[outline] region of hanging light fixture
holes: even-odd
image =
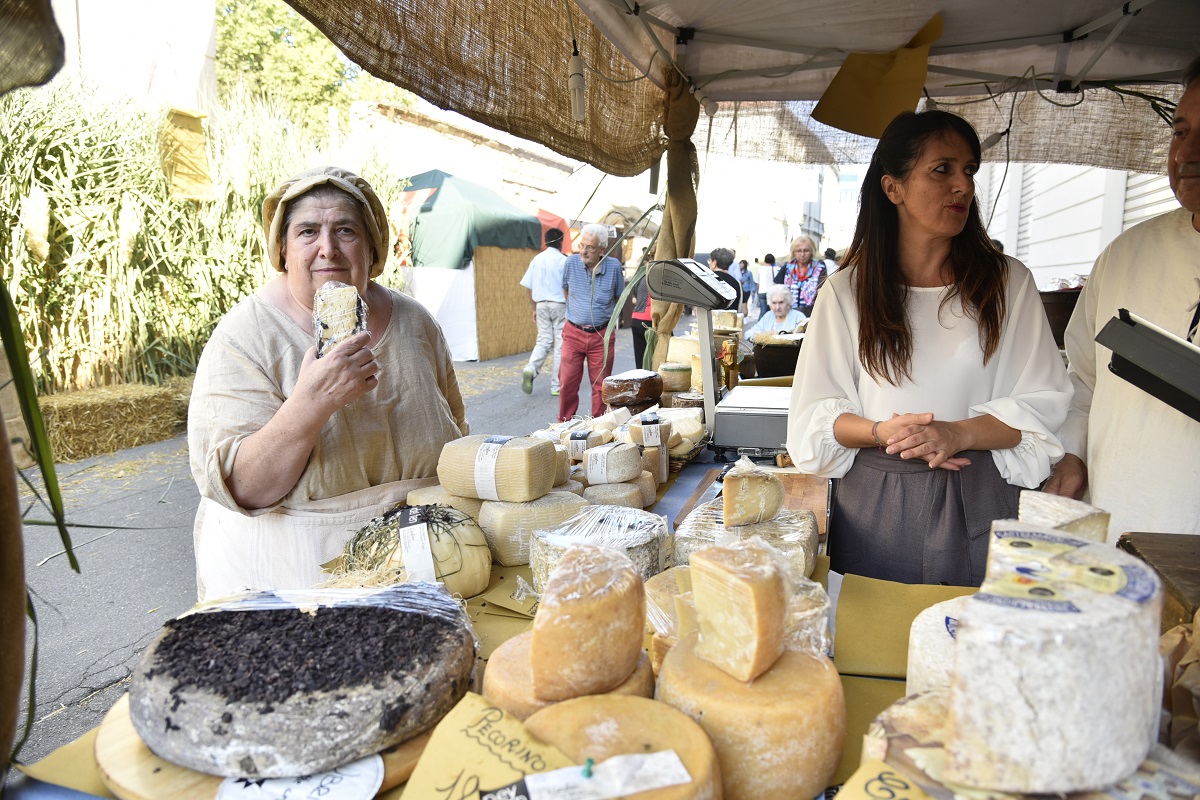
[[[569,58],[568,81],[572,117],[577,122],[584,122],[586,114],[585,83],[583,62],[578,49],[577,43],[573,39],[573,55]]]

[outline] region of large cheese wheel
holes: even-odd
[[[583,498],[588,502],[595,505],[620,506],[635,509],[643,509],[642,489],[634,483],[617,483],[615,484],[598,484],[585,487],[583,491]]]
[[[693,552],[715,544],[725,544],[758,536],[782,552],[800,575],[811,576],[816,564],[816,554],[819,535],[814,514],[808,510],[801,511],[781,510],[770,521],[726,528],[723,521],[723,499],[717,498],[694,509],[675,530],[673,564],[687,564]]]
[[[556,459],[553,443],[539,437],[513,437],[476,435],[464,437],[445,443],[439,458],[437,470],[439,481],[451,494],[489,500],[520,502],[534,500],[549,491],[554,483],[556,468]]]
[[[700,343],[697,336],[672,336],[668,342],[666,358],[670,362],[691,365],[691,358],[700,352]]]
[[[824,657],[786,650],[772,668],[750,683],[740,681],[696,655],[697,636],[691,635],[672,647],[661,664],[655,698],[676,708],[697,722],[708,733],[719,758],[724,800],[762,800],[766,798],[813,798],[829,786],[840,761],[845,739],[846,711],[841,681],[832,663]]]
[[[661,376],[656,372],[640,369],[635,369],[604,378],[602,385],[602,401],[607,404],[621,406],[628,406],[648,400],[656,401],[663,391],[663,382]]]
[[[534,589],[542,593],[563,556],[572,545],[583,543],[609,548],[625,553],[644,581],[658,574],[670,564],[671,543],[666,520],[661,516],[638,509],[607,504],[591,504],[557,526],[534,530],[530,546],[530,564]]]
[[[773,519],[783,506],[785,493],[782,481],[774,473],[756,466],[748,457],[742,457],[726,474],[722,484],[723,522],[728,527],[759,523]]]
[[[1162,600],[1160,580],[1145,563],[1113,547],[1010,520],[993,522],[986,577],[979,591],[966,602],[957,624],[955,667],[951,685],[951,709],[946,738],[946,781],[968,786],[1010,792],[1051,794],[1098,790],[1132,773],[1146,756],[1157,735],[1161,696],[1162,667],[1158,647]]]
[[[671,392],[675,393],[689,391],[691,383],[691,363],[668,362],[660,364],[658,370],[663,380],[664,393]]]
[[[150,750],[166,761],[200,772],[238,778],[286,778],[326,771],[411,738],[433,727],[469,690],[476,648],[464,608],[438,585],[422,582],[392,586],[340,604],[311,607],[320,590],[305,590],[296,599],[286,591],[248,595],[219,609],[202,611],[172,620],[143,654],[132,674],[129,708],[133,726]]]
[[[493,704],[522,720],[556,702],[537,698],[533,692],[531,656],[532,631],[527,631],[510,639],[495,650],[488,660],[483,681],[482,693]],[[643,651],[632,675],[605,695],[627,695],[651,698],[654,692],[654,676],[648,655]]]
[[[514,566],[529,563],[530,538],[534,530],[557,525],[575,514],[589,503],[586,499],[570,492],[552,491],[532,501],[520,503],[508,503],[500,501],[485,501],[480,509],[479,524],[486,537],[488,545],[496,562],[504,566]]]
[[[588,450],[586,454],[586,472],[589,485],[624,483],[637,477],[642,471],[640,450],[634,444],[612,443]]]
[[[532,631],[531,654],[534,694],[542,700],[562,700],[583,695],[607,692],[624,682],[634,670],[642,651],[644,608],[644,592],[642,579],[626,556],[608,548],[576,543],[563,555],[540,600]]]
[[[959,618],[966,604],[967,595],[938,603],[922,611],[914,620],[910,629],[906,677],[906,696],[938,689],[949,689],[954,668],[956,631]]]
[[[786,609],[785,576],[781,574],[768,547],[760,539],[722,547],[715,546],[693,553],[691,561],[691,578],[699,635],[696,654],[740,680],[750,682],[769,669],[783,652]]]
[[[415,489],[408,493],[406,503],[410,505],[442,505],[454,508],[466,514],[477,521],[479,516],[479,512],[483,501],[477,498],[454,495],[449,492],[439,484]]]
[[[599,763],[618,755],[646,755],[672,750],[680,759],[692,779],[690,783],[641,792],[628,796],[640,800],[721,800],[721,782],[717,760],[713,747],[702,729],[678,711],[655,701],[639,697],[610,695],[578,698],[554,705],[533,715],[525,721],[526,728],[533,736],[555,747],[577,763],[592,762]]]
[[[1069,498],[1038,491],[1024,490],[1019,495],[1018,521],[1029,524],[1057,529],[1085,539],[1102,543],[1106,542],[1109,532],[1110,514],[1091,505]]]

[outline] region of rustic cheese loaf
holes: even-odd
[[[522,437],[471,435],[447,442],[443,447],[437,466],[438,481],[451,494],[487,500],[522,502],[536,499],[547,493],[553,485],[556,474],[556,455],[553,443],[540,437]]]

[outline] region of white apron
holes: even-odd
[[[244,591],[311,588],[326,578],[320,566],[337,557],[353,533],[406,498],[411,490],[437,483],[434,477],[393,482],[314,502],[302,510],[282,508],[257,516],[250,516],[230,510],[216,502],[202,497],[197,511],[194,538],[199,600],[204,601]]]

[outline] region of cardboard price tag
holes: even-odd
[[[516,718],[493,706],[480,695],[468,693],[438,725],[406,787],[406,796],[431,800],[477,800],[481,793],[512,784],[531,774],[572,766],[573,762],[557,749],[533,738]]]

